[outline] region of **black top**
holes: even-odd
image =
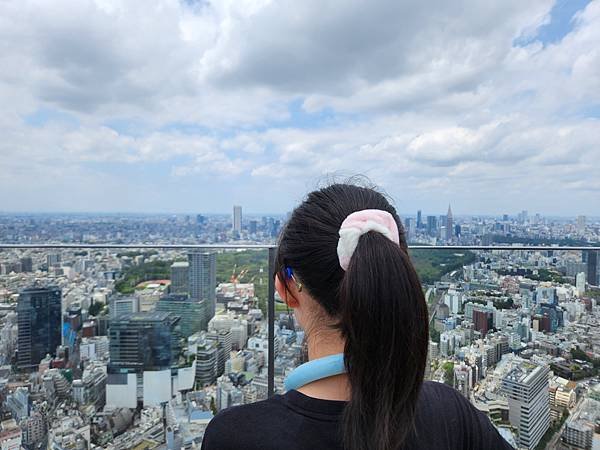
[[[255,450],[283,449],[287,450],[342,449],[341,441],[338,435],[340,417],[346,402],[311,398],[293,389],[284,395],[276,395],[267,400],[251,404],[233,407],[222,411],[213,418],[207,427],[202,445],[202,450]],[[491,450],[512,448],[500,435],[487,418],[456,390],[441,383],[425,382],[422,387],[415,419],[416,431],[407,438],[403,449],[458,449]]]

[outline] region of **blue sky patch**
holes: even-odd
[[[579,11],[585,8],[589,4],[591,0],[557,0],[552,9],[550,15],[550,22],[541,26],[534,36],[519,37],[514,41],[513,45],[523,47],[537,41],[541,42],[544,46],[559,42],[568,34],[572,31],[574,25],[573,20],[574,15]]]
[[[68,113],[49,108],[40,108],[33,112],[24,116],[23,119],[27,125],[35,127],[42,127],[51,122],[55,122],[64,124],[74,128],[79,127],[80,123],[76,117]]]

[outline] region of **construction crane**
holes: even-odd
[[[249,269],[246,268],[241,270],[236,276],[236,271],[237,265],[235,265],[230,279],[230,282],[236,284],[241,281],[244,276],[248,273]]]

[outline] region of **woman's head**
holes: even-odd
[[[293,282],[284,269],[290,266],[296,282],[301,283],[304,297],[315,305],[298,318],[301,326],[337,328],[344,341],[344,357],[351,389],[351,398],[344,413],[343,432],[345,447],[349,449],[392,449],[398,447],[412,427],[417,396],[423,379],[428,341],[427,309],[419,280],[409,258],[402,224],[395,210],[384,196],[374,189],[347,184],[335,184],[308,194],[305,201],[294,210],[281,235],[277,258],[279,285]],[[345,271],[340,265],[337,250],[341,223],[352,213],[371,209],[385,211],[393,217],[399,232],[399,245],[377,231],[371,231],[361,236]]]

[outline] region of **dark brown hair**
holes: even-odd
[[[346,450],[388,450],[400,448],[414,425],[415,410],[424,375],[428,342],[428,312],[420,282],[409,257],[403,228],[398,215],[385,196],[373,189],[349,184],[334,184],[309,194],[304,202],[294,210],[281,235],[277,257],[278,268],[289,266],[308,292],[336,323],[345,341],[344,358],[351,388],[351,398],[345,409],[342,425],[342,439]],[[378,232],[369,232],[360,237],[358,245],[346,272],[340,267],[337,254],[338,232],[343,221],[349,214],[365,209],[379,209],[391,213],[398,226],[400,237],[399,246]]]

